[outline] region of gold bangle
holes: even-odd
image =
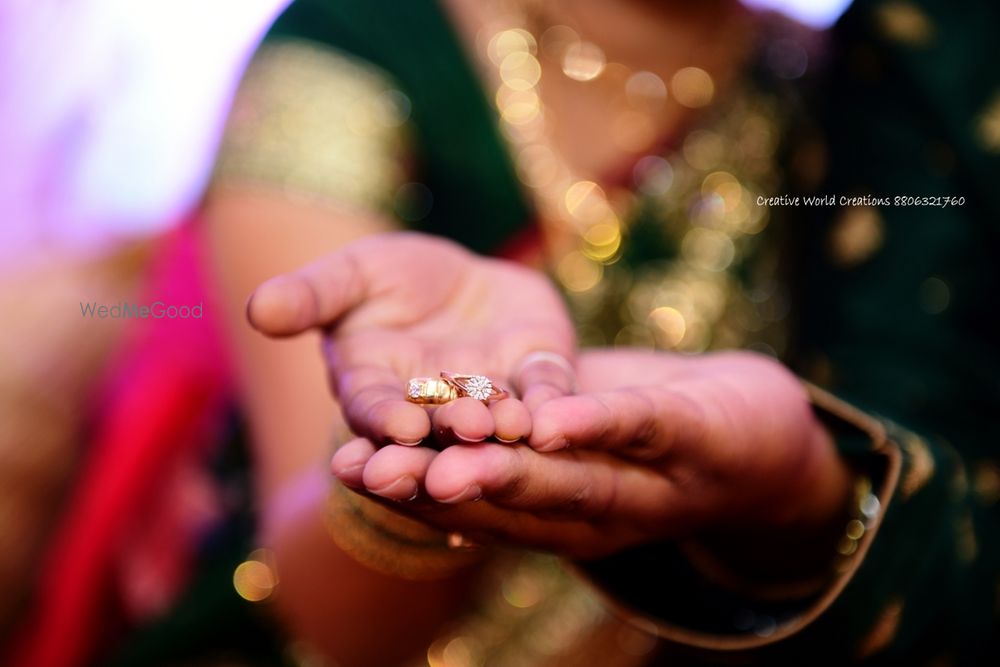
[[[376,502],[355,493],[338,483],[334,483],[328,498],[325,524],[331,537],[337,546],[359,563],[380,573],[411,580],[431,580],[445,578],[480,560],[484,554],[476,546],[410,518],[403,516]]]

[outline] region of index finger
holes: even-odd
[[[549,401],[536,412],[529,444],[537,451],[552,451],[566,448],[604,450],[626,457],[649,462],[668,457],[679,450],[695,446],[704,441],[707,425],[704,409],[684,394],[657,386],[630,387],[607,392],[564,397]]]
[[[362,435],[379,444],[417,445],[431,433],[431,419],[423,407],[405,400],[403,384],[392,370],[384,367],[369,365],[341,369],[331,381],[347,422],[353,432]]]
[[[565,520],[622,520],[634,524],[653,524],[676,520],[674,516],[687,506],[673,481],[666,476],[645,466],[628,464],[597,452],[542,454],[522,445],[509,446],[483,443],[476,445],[453,447],[440,452],[429,464],[424,482],[428,495],[442,503],[451,504],[482,498],[499,507]]]
[[[533,414],[544,402],[570,394],[575,390],[575,372],[571,363],[562,355],[548,351],[536,351],[524,357],[514,375],[516,386],[526,407]]]

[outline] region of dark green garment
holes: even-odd
[[[928,445],[936,468],[928,484],[905,501],[897,494],[868,559],[842,600],[831,611],[831,629],[839,624],[852,633],[830,634],[846,642],[865,632],[894,600],[903,605],[894,642],[880,655],[889,664],[950,664],[1000,664],[1000,505],[988,482],[1000,459],[1000,321],[995,296],[1000,285],[996,256],[1000,241],[1000,146],[984,137],[984,115],[1000,94],[1000,59],[996,31],[1000,23],[1000,6],[991,2],[927,0],[919,3],[857,2],[837,27],[835,60],[823,107],[830,166],[827,190],[838,193],[866,192],[876,196],[918,195],[964,196],[965,206],[944,208],[878,206],[884,242],[868,260],[846,269],[830,263],[827,244],[834,219],[820,211],[803,221],[801,339],[803,358],[825,357],[831,369],[830,389],[858,405],[918,433]],[[926,20],[927,31],[902,29],[899,6]],[[904,449],[904,478],[913,462],[912,451]]]
[[[792,637],[747,655],[702,652],[684,657],[706,664],[753,661],[765,664],[854,664],[866,645],[871,654],[863,664],[948,665],[1000,664],[1000,506],[989,482],[1000,461],[1000,321],[994,305],[1000,279],[993,257],[1000,247],[1000,129],[990,133],[985,114],[1000,116],[997,36],[1000,8],[988,2],[881,2],[858,0],[830,33],[829,61],[809,92],[813,111],[808,140],[822,146],[827,168],[824,182],[804,194],[965,197],[962,207],[874,206],[876,245],[865,257],[838,263],[830,245],[845,223],[843,207],[802,207],[788,212],[795,329],[789,363],[831,390],[886,422],[903,458],[902,480],[913,480],[922,442],[933,461],[933,474],[909,498],[897,490],[871,550],[847,589],[815,623]],[[522,226],[530,216],[485,95],[438,6],[426,0],[297,0],[272,28],[271,37],[305,37],[354,54],[384,69],[411,99],[420,179],[433,191],[435,205],[423,228],[454,238],[479,251],[493,250]],[[810,602],[766,604],[710,587],[670,548],[652,547],[592,565],[593,573],[624,601],[669,623],[719,635],[761,634],[801,612]],[[877,478],[885,474],[884,458],[871,456],[865,439],[845,428],[839,442],[845,456]],[[787,182],[794,187],[797,163],[789,161]],[[245,614],[233,592],[233,614]]]
[[[493,113],[459,42],[435,4],[427,1],[395,2],[388,0],[307,1],[294,2],[271,29],[268,39],[305,38],[346,51],[377,66],[389,74],[411,102],[411,127],[415,136],[416,176],[432,191],[434,204],[427,218],[420,222],[420,228],[452,238],[479,252],[493,252],[524,223],[529,215],[510,161],[506,157]]]
[[[751,653],[729,657],[736,663],[791,664],[1000,665],[1000,516],[995,477],[1000,456],[1000,327],[995,295],[1000,285],[995,255],[1000,245],[1000,146],[985,127],[989,110],[1000,120],[1000,52],[995,41],[1000,12],[993,2],[874,2],[858,0],[831,32],[829,65],[812,94],[820,141],[826,154],[827,175],[821,187],[798,195],[866,195],[888,199],[856,230],[863,235],[878,232],[875,246],[851,261],[838,261],[835,240],[845,223],[843,207],[797,208],[791,216],[791,283],[796,292],[794,351],[787,360],[807,377],[814,373],[835,393],[884,420],[903,457],[901,480],[868,556],[843,594],[815,623],[793,637]],[[591,568],[633,605],[678,626],[733,636],[741,626],[766,635],[809,603],[779,605],[740,598],[707,585],[673,550],[660,547],[621,555]],[[845,428],[838,444],[853,464],[878,476],[882,460],[867,454],[867,440]],[[963,196],[963,206],[937,208],[896,205],[896,196]],[[928,463],[922,450],[933,460],[933,474],[912,496],[901,491],[908,480],[922,479]],[[728,661],[725,653],[697,652],[692,660],[702,665]],[[662,588],[630,573],[659,571]],[[794,163],[789,164],[787,182],[795,183]]]

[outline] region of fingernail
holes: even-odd
[[[439,502],[447,504],[455,504],[463,502],[475,501],[481,499],[483,496],[482,491],[478,485],[474,483],[469,485],[461,492],[451,497],[444,499],[440,499]]]
[[[500,435],[495,435],[495,439],[499,442],[505,444],[512,444],[517,442],[521,439],[517,437],[512,439],[508,439],[498,436]]]
[[[564,436],[558,436],[545,443],[535,447],[535,450],[541,452],[551,452],[567,448],[570,445]]]
[[[404,476],[385,486],[377,489],[369,488],[370,492],[383,497],[398,500],[411,500],[415,498],[418,490],[416,480],[410,476]]]
[[[366,464],[363,463],[332,471],[334,475],[343,482],[343,477],[350,476],[351,474],[364,469],[365,465]]]
[[[485,440],[485,436],[478,438],[471,438],[467,437],[455,432],[454,437],[459,440],[466,443],[473,444],[482,442]]]
[[[403,446],[415,446],[420,444],[423,440],[423,438],[419,438],[413,441],[402,440],[394,437],[393,441],[395,444]]]

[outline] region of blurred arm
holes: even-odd
[[[450,582],[412,582],[380,574],[359,564],[339,549],[327,534],[323,518],[330,483],[326,469],[336,434],[346,432],[327,386],[315,333],[281,341],[267,339],[245,325],[244,308],[246,297],[261,280],[301,264],[352,239],[391,225],[374,215],[336,213],[325,207],[289,204],[282,196],[228,188],[214,193],[206,205],[204,234],[209,260],[214,267],[228,335],[238,367],[240,393],[251,428],[261,514],[261,543],[275,551],[282,583],[278,601],[292,634],[322,649],[344,664],[396,664],[402,657],[427,645],[438,625],[449,617],[460,600]],[[392,642],[380,641],[387,636],[395,637]]]
[[[296,44],[271,44],[261,48],[242,83],[221,148],[213,184],[205,200],[202,238],[237,372],[240,397],[250,425],[261,522],[259,540],[274,551],[281,584],[276,602],[293,639],[305,640],[343,665],[395,664],[428,644],[438,626],[452,615],[461,598],[455,582],[413,582],[375,572],[347,556],[331,539],[324,522],[330,486],[328,463],[334,444],[347,433],[326,382],[317,333],[310,333],[290,339],[269,340],[249,328],[245,319],[245,303],[252,290],[266,278],[302,265],[354,239],[394,228],[390,218],[379,213],[399,184],[400,126],[384,113],[383,78],[331,52]]]

